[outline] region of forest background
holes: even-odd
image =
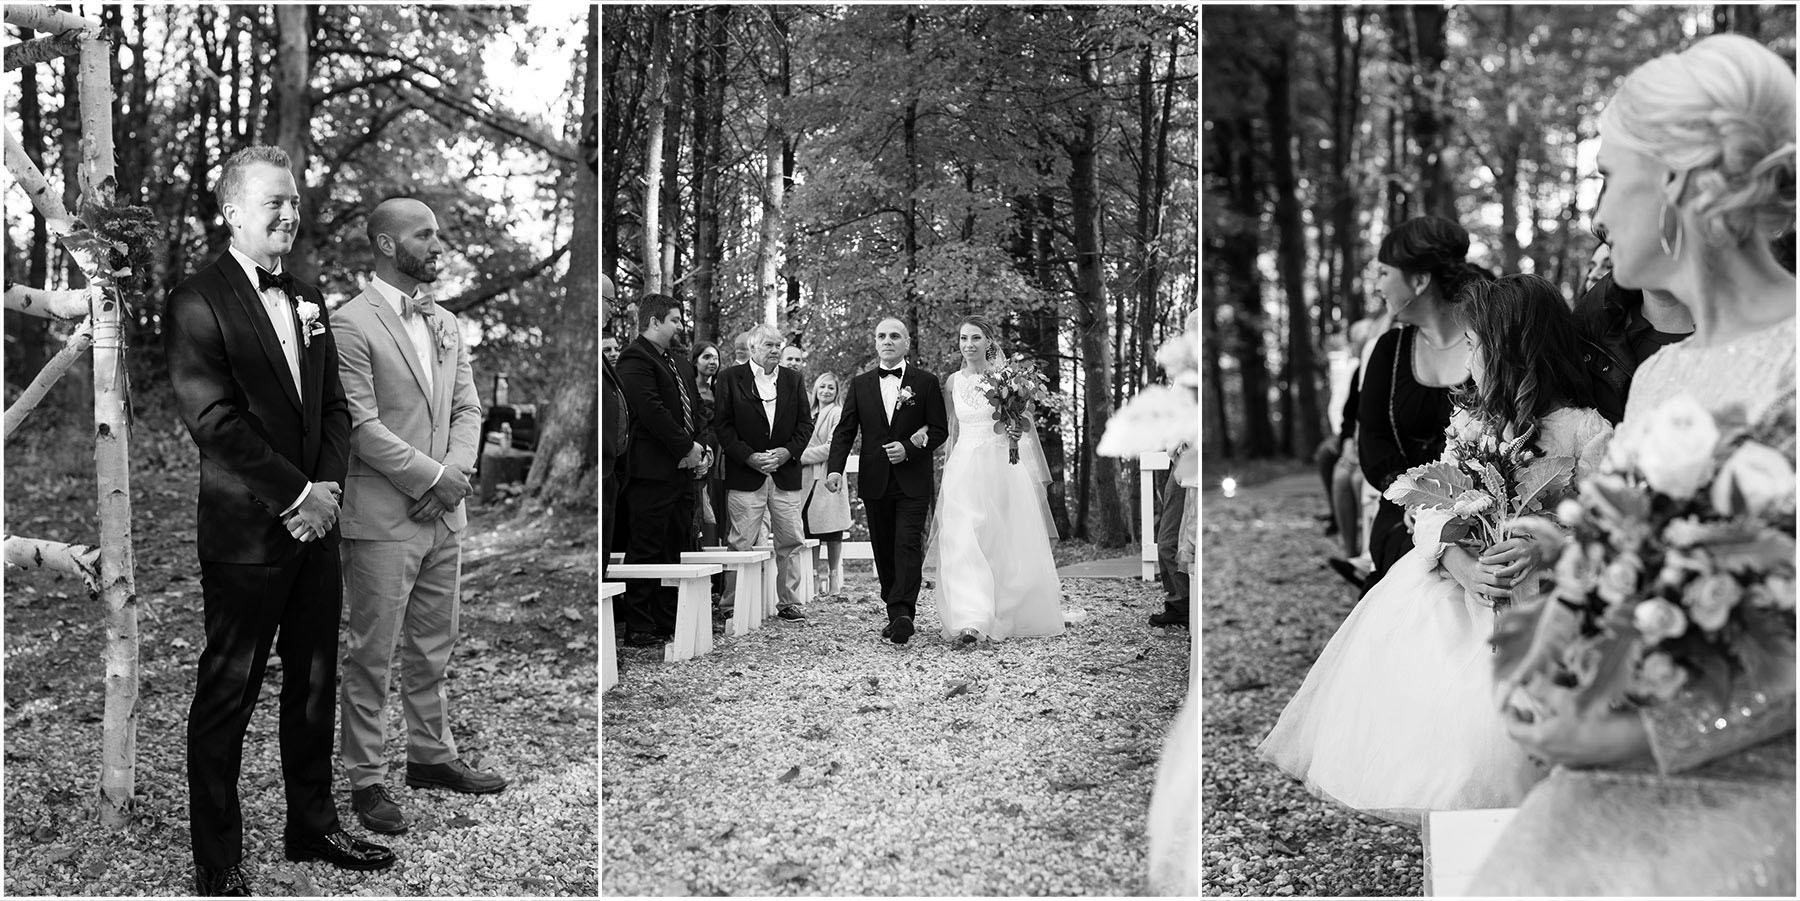
[[[1043,434],[1053,473],[1052,507],[1061,535],[1118,547],[1134,537],[1136,468],[1093,453],[1107,419],[1125,398],[1159,377],[1154,353],[1196,307],[1198,26],[1191,7],[1175,6],[604,6],[602,13],[602,265],[621,288],[607,333],[629,342],[636,328],[623,314],[630,299],[650,290],[673,294],[689,305],[695,340],[721,343],[729,365],[731,338],[757,322],[776,323],[805,350],[808,378],[827,370],[846,380],[873,363],[872,328],[881,316],[897,315],[912,327],[915,362],[938,374],[956,368],[956,317],[980,311],[1001,320],[1008,346],[1043,362],[1068,407],[1047,417]]]
[[[1492,270],[1540,274],[1576,297],[1597,242],[1589,227],[1601,182],[1595,166],[1598,112],[1630,69],[1711,33],[1731,30],[1754,38],[1795,63],[1794,5],[1599,6],[1595,5],[1356,5],[1352,6],[1206,7],[1202,12],[1203,120],[1203,463],[1239,471],[1248,459],[1309,458],[1326,432],[1330,356],[1342,353],[1348,324],[1380,310],[1369,272],[1379,240],[1394,224],[1424,213],[1452,217],[1472,233],[1471,260]]]

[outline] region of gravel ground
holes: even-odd
[[[928,593],[921,596],[920,634],[904,648],[883,641],[873,576],[849,574],[844,596],[816,599],[805,622],[770,621],[747,637],[725,639],[707,656],[672,665],[647,650],[623,651],[620,684],[602,698],[602,891],[607,895],[1130,895],[1144,892],[1145,816],[1163,737],[1187,685],[1188,632],[1151,628],[1143,618],[1160,604],[1160,592],[1146,582],[1065,579],[1065,607],[1081,607],[1086,617],[1056,639],[1019,639],[957,653],[940,637]]]
[[[1309,794],[1298,782],[1256,757],[1254,751],[1306,674],[1316,656],[1355,604],[1355,592],[1325,566],[1326,557],[1342,551],[1314,516],[1324,510],[1317,476],[1308,471],[1242,489],[1230,500],[1211,490],[1203,497],[1203,641],[1202,892],[1207,895],[1417,896],[1422,893],[1422,849],[1417,831],[1367,818]]]
[[[510,501],[474,507],[464,544],[462,638],[452,659],[450,692],[453,726],[462,756],[513,780],[506,792],[480,797],[407,789],[403,783],[405,729],[396,697],[389,698],[389,785],[415,825],[406,835],[375,838],[398,852],[399,864],[381,873],[355,874],[319,863],[291,864],[282,857],[283,798],[276,735],[280,658],[272,659],[246,742],[241,785],[247,865],[255,892],[268,895],[595,896],[597,892],[597,634],[593,519],[578,516],[521,523]],[[186,895],[192,892],[185,773],[185,722],[202,635],[200,594],[193,549],[192,464],[182,464],[173,476],[148,467],[133,478],[140,648],[135,799],[128,828],[111,833],[98,826],[98,782],[102,707],[101,610],[80,584],[43,573],[6,574],[4,700],[4,895]],[[91,473],[49,473],[51,459],[9,456],[6,486],[8,526],[32,536],[85,540],[94,533]],[[340,817],[351,833],[367,835],[355,820],[342,776],[334,780]]]

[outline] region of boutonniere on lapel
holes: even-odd
[[[435,335],[437,350],[437,361],[442,362],[446,354],[454,348],[457,337],[453,328],[439,317],[433,316],[428,321]]]
[[[299,301],[295,308],[301,327],[301,334],[304,346],[309,348],[313,337],[325,335],[325,327],[321,321],[321,311],[318,305],[310,301]]]
[[[896,408],[907,406],[915,401],[915,393],[910,386],[902,386],[897,396],[896,404]]]

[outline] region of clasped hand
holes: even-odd
[[[336,523],[340,511],[341,487],[337,482],[316,482],[298,507],[281,519],[292,537],[303,542],[309,542],[323,537]]]
[[[1480,554],[1470,573],[1473,590],[1487,597],[1509,597],[1514,587],[1530,575],[1541,564],[1537,544],[1528,538],[1514,537],[1496,543]]]
[[[766,474],[772,473],[781,467],[791,458],[791,454],[784,448],[777,448],[751,454],[748,460],[750,466]]]
[[[457,463],[456,465],[446,465],[443,474],[436,483],[415,501],[408,511],[408,517],[417,522],[431,522],[454,508],[474,490],[469,480],[474,468]]]

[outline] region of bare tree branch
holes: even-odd
[[[496,277],[457,297],[443,301],[438,304],[451,312],[459,314],[510,291],[548,271],[563,256],[569,251],[569,244],[565,243],[547,258],[531,266]]]
[[[79,53],[81,32],[77,30],[70,30],[51,36],[42,37],[6,46],[4,53],[4,70],[10,71]]]

